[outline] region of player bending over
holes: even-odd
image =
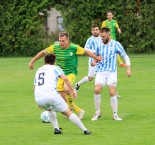
[[[57,86],[57,82],[58,78],[62,78],[71,91],[72,96],[75,97],[77,96],[76,92],[73,88],[70,82],[66,76],[65,77],[64,73],[60,67],[53,64],[55,64],[56,56],[53,54],[46,54],[44,58],[45,64],[46,65],[44,65],[38,69],[35,75],[34,84],[34,90],[35,100],[39,107],[43,108],[43,109],[47,110],[49,118],[53,126],[54,130],[54,134],[62,134],[61,130],[59,128],[57,119],[55,111],[56,112],[60,112],[68,118],[72,122],[83,131],[85,135],[88,135],[92,133],[86,128],[85,127],[79,118],[69,109],[67,104],[62,97],[61,97],[56,88]]]

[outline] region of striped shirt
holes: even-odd
[[[49,53],[54,53],[56,56],[56,64],[64,71],[65,75],[73,74],[77,75],[78,71],[77,73],[78,61],[78,56],[76,55],[83,55],[85,52],[85,50],[81,47],[80,46],[73,43],[70,43],[69,47],[66,49],[61,48],[60,44],[56,44],[49,46],[51,47],[46,48],[46,52]]]
[[[108,71],[113,72],[117,71],[117,62],[116,64],[117,60],[116,62],[117,58],[118,53],[119,54],[123,57],[127,54],[126,53],[124,49],[121,44],[117,41],[111,39],[109,43],[108,44],[104,44],[103,41],[100,45],[100,54],[102,57],[102,58],[101,62],[99,62],[97,70],[99,72]]]
[[[99,54],[99,46],[102,40],[101,41],[101,37],[96,37],[92,35],[92,36],[87,39],[86,43],[84,48],[88,49],[92,52],[97,55]],[[93,59],[92,57],[89,57],[89,63],[91,63]]]

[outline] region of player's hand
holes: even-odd
[[[31,63],[29,63],[29,68],[32,70],[34,67],[34,63],[29,62]]]
[[[76,99],[77,97],[77,93],[75,89],[74,88],[73,94],[73,98]]]
[[[128,77],[131,77],[131,73],[130,69],[127,69],[126,74]]]
[[[127,68],[126,74],[128,77],[132,77],[131,76],[130,66],[126,66]]]
[[[126,73],[128,77],[131,77],[131,73],[132,72],[128,71]]]
[[[100,56],[102,55],[98,56],[97,60],[100,62],[102,60],[102,56]]]

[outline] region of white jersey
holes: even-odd
[[[101,42],[100,47],[100,53],[102,57],[102,59],[98,64],[97,68],[97,72],[108,71],[112,72],[116,72],[117,70],[117,55],[120,54],[123,58],[126,54],[126,53],[124,49],[121,44],[117,41],[111,39],[109,43],[107,44],[103,44],[105,43]]]
[[[53,65],[45,65],[41,67],[37,70],[37,71],[35,75],[34,83],[35,87],[35,100],[47,99],[48,98],[52,97],[51,93],[52,94],[58,94],[56,87],[57,87],[57,81],[59,76],[63,74],[64,74],[64,73],[60,67]]]
[[[88,49],[94,53],[94,54],[98,55],[99,53],[99,45],[101,42],[102,41],[100,36],[98,37],[96,37],[92,35],[91,37],[87,39],[86,43],[84,48]],[[92,57],[89,57],[89,63],[91,63],[93,59]]]

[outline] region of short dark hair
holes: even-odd
[[[114,14],[113,11],[109,11],[111,10],[107,11],[107,14],[110,13]]]
[[[106,27],[104,27],[100,29],[100,32],[103,33],[104,32],[109,33],[110,31],[110,29]]]
[[[44,60],[45,64],[49,64],[53,65],[55,63],[56,57],[55,55],[50,53],[51,54],[47,54],[44,56]]]
[[[99,27],[97,24],[93,24],[91,27],[91,29],[96,27],[100,28]]]
[[[65,37],[69,38],[69,34],[66,32],[61,32],[59,35],[59,37],[67,36]]]

